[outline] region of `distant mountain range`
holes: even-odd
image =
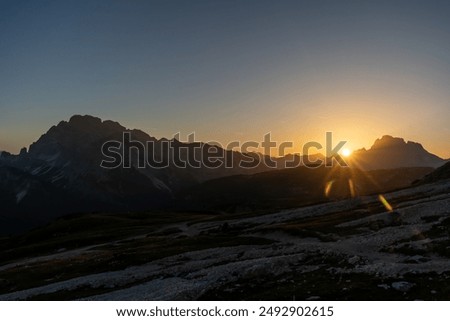
[[[178,168],[174,166],[158,169],[149,167],[137,169],[137,164],[144,155],[138,155],[129,168],[103,169],[100,165],[104,157],[101,152],[102,145],[109,140],[122,141],[124,132],[130,132],[132,141],[154,142],[152,153],[165,157],[162,153],[163,143],[169,141],[163,138],[159,140],[139,130],[128,130],[117,122],[105,121],[95,117],[75,115],[68,122],[64,121],[53,127],[29,147],[28,153],[24,148],[18,156],[3,151],[0,156],[0,197],[2,209],[0,218],[3,222],[16,221],[20,218],[20,226],[48,220],[54,217],[69,213],[92,211],[133,211],[146,209],[165,208],[174,204],[174,193],[182,189],[214,178],[245,173],[256,173],[270,169],[262,165],[251,169],[243,169],[237,166],[227,168],[223,166],[213,169],[203,166],[199,168]],[[237,160],[257,157],[230,151],[222,151]],[[181,149],[194,149],[195,144],[173,141]]]
[[[369,150],[363,149],[353,152],[352,156],[349,160],[350,166],[356,167],[365,170],[388,169],[404,167],[431,167],[435,168],[444,164],[445,160],[425,150],[421,144],[409,141],[407,142],[402,138],[385,135],[381,139],[377,139]]]
[[[0,152],[0,202],[1,210],[0,221],[3,231],[21,230],[48,221],[53,218],[70,213],[100,211],[134,211],[167,208],[189,208],[189,198],[193,204],[201,203],[203,194],[208,202],[213,198],[225,198],[226,189],[238,198],[235,192],[244,189],[269,189],[277,187],[275,193],[282,194],[283,189],[279,183],[272,185],[277,176],[284,177],[288,172],[283,172],[285,158],[276,159],[276,168],[270,168],[262,163],[250,169],[237,166],[240,160],[252,161],[269,156],[252,153],[242,153],[216,148],[222,153],[236,160],[231,167],[221,166],[210,168],[205,166],[181,168],[174,166],[168,166],[164,168],[137,168],[143,155],[137,153],[129,168],[118,167],[113,169],[101,168],[100,164],[104,157],[101,152],[103,143],[112,140],[121,141],[125,132],[129,132],[133,141],[153,143],[151,152],[161,159],[174,156],[163,153],[167,139],[157,139],[137,129],[128,130],[119,123],[90,116],[81,116],[75,115],[68,122],[64,121],[51,128],[27,149],[22,149],[19,155],[13,155],[7,152]],[[388,169],[404,167],[421,167],[422,169],[410,171],[402,184],[385,184],[393,188],[422,177],[432,170],[423,167],[436,167],[443,164],[444,160],[427,152],[419,143],[405,143],[403,139],[385,136],[374,144],[370,150],[361,150],[354,153],[351,164],[363,170]],[[304,182],[317,183],[313,193],[323,190],[323,181],[313,179],[326,174],[310,174],[302,171],[294,174],[299,185],[292,187],[307,196],[310,192]],[[198,152],[198,144],[205,147],[210,146],[202,143],[183,143],[173,139],[169,141],[194,155]],[[298,155],[289,155],[288,159],[298,158]],[[261,175],[254,179],[247,175]],[[211,208],[212,200],[207,207]],[[265,180],[266,175],[271,179]],[[248,181],[242,177],[249,177]]]

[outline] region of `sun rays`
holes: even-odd
[[[375,195],[377,195],[377,200],[381,203],[388,212],[392,212],[395,210],[383,194],[377,194],[382,188],[369,173],[366,172],[359,169],[357,165],[357,160],[353,160],[352,167],[344,167],[336,165],[331,168],[326,177],[324,187],[324,197],[332,199],[334,195],[339,195],[346,198],[356,198],[360,196],[361,191],[357,184],[362,184],[361,179],[365,179],[373,185]]]

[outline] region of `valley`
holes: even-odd
[[[393,212],[387,211],[376,195],[334,201],[271,213],[210,214],[206,213],[148,213],[75,215],[59,219],[53,223],[20,236],[3,239],[1,249],[3,262],[0,268],[0,300],[236,300],[319,300],[348,299],[352,300],[393,299],[402,300],[425,299],[441,300],[450,298],[450,288],[446,285],[450,276],[450,182],[448,179],[383,194],[393,208]]]

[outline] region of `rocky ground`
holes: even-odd
[[[342,200],[274,213],[248,213],[232,215],[179,213],[170,217],[165,214],[132,214],[116,217],[98,215],[67,218],[24,236],[4,238],[1,250],[3,259],[0,269],[0,300],[242,300],[416,300],[450,300],[450,179],[439,182],[401,190],[382,195],[389,205],[384,204],[378,195]]]

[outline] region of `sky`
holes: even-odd
[[[276,141],[293,141],[297,153],[308,140],[324,143],[326,132],[333,132],[333,140],[347,140],[347,149],[369,148],[375,139],[387,134],[422,143],[427,150],[445,158],[450,158],[450,1],[296,1],[278,0],[178,1],[110,0],[44,1],[0,0],[0,150],[16,152],[35,141],[52,126],[77,114],[86,114],[117,121],[129,128],[139,128],[154,136],[171,138],[179,131],[183,137],[194,131],[198,140],[226,143],[235,140],[260,140],[269,132]]]

